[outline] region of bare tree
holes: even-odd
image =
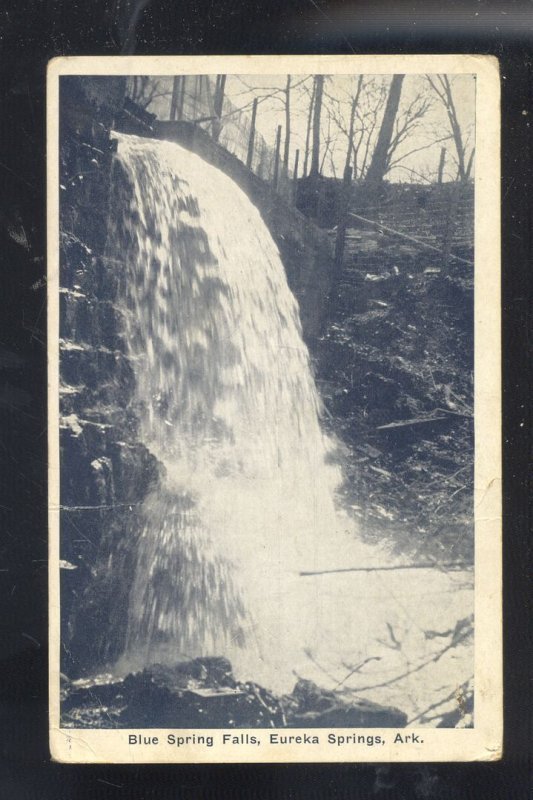
[[[284,143],[283,166],[286,175],[288,173],[289,163],[289,157],[291,133],[291,111],[290,107],[291,91],[291,75],[287,75],[287,78],[285,90],[285,136]]]
[[[156,97],[171,96],[171,91],[163,88],[160,80],[147,76],[132,76],[129,86],[129,95],[132,101],[142,108],[146,110]]]
[[[464,183],[468,181],[472,171],[474,155],[475,151],[473,145],[468,156],[467,155],[468,147],[459,122],[454,98],[452,88],[452,83],[447,75],[427,75],[427,80],[431,88],[442,104],[445,110],[450,128],[451,136],[454,142],[457,160],[457,177],[460,182]]]
[[[398,167],[403,160],[414,153],[431,147],[437,142],[446,140],[450,135],[438,138],[432,137],[409,151],[403,146],[415,130],[421,126],[433,102],[427,91],[419,90],[408,103],[401,103],[401,80],[397,79],[395,88],[391,80],[388,85],[380,80],[359,76],[353,89],[347,98],[327,94],[328,107],[337,126],[348,141],[344,162],[344,169],[352,165],[354,178],[364,178],[368,175],[371,182],[373,178],[368,163],[375,170],[379,161],[378,186],[393,167]]]
[[[347,123],[345,110],[340,97],[326,92],[327,104],[328,113],[338,129],[347,138],[347,144],[346,153],[344,161],[344,168],[350,165],[351,160],[356,158],[356,150],[354,142],[356,130],[355,131],[356,116],[362,89],[364,76],[360,75],[357,81],[355,92],[348,97],[350,104],[350,109]]]
[[[355,93],[353,97],[350,111],[350,115],[348,135],[348,141],[344,169],[345,174],[350,166],[350,164],[353,155],[354,161],[357,157],[357,153],[354,149],[355,121],[356,112],[361,94],[363,83],[363,75],[360,75],[358,79]]]
[[[368,91],[369,97],[367,108],[362,119],[362,130],[359,147],[364,143],[364,148],[362,161],[359,170],[360,177],[366,176],[369,161],[375,141],[375,135],[387,97],[387,85],[383,82],[374,82]]]
[[[315,99],[313,111],[312,146],[312,155],[310,172],[310,176],[316,177],[319,175],[320,163],[320,133],[321,115],[325,75],[315,75]]]
[[[170,113],[170,120],[175,120],[178,116],[178,110],[180,99],[182,95],[182,91],[184,76],[175,76],[173,79],[173,85],[171,98]]]
[[[307,119],[306,131],[305,148],[303,168],[303,177],[306,177],[308,168],[309,155],[310,149],[310,137],[312,124],[314,104],[316,91],[316,86],[315,81],[313,81],[309,104]]]
[[[329,155],[331,160],[333,157],[333,150],[336,140],[336,136],[332,130],[332,118],[328,108],[326,109],[327,119],[327,129],[322,131],[323,146],[324,145],[320,160],[319,173],[323,174],[324,166]]]
[[[284,173],[288,175],[289,167],[292,127],[291,123],[292,115],[291,99],[293,90],[301,86],[308,80],[310,76],[305,76],[295,82],[292,75],[286,75],[285,86],[263,86],[259,87],[250,85],[241,77],[239,79],[245,88],[245,94],[253,93],[253,99],[236,111],[247,111],[250,107],[253,113],[254,105],[257,113],[257,105],[266,101],[278,101],[283,104],[285,119],[285,127],[282,162]],[[234,94],[234,98],[239,96]],[[229,114],[237,113],[234,111]]]
[[[212,134],[215,141],[219,139],[222,127],[222,113],[224,98],[226,79],[226,74],[218,74],[216,78],[213,103],[213,114],[214,118],[212,124]],[[207,92],[210,93],[210,86],[208,82]]]
[[[401,148],[402,144],[409,139],[415,129],[419,128],[427,113],[432,105],[432,98],[428,97],[427,93],[420,91],[406,107],[398,113],[395,124],[394,133],[392,137],[388,152],[387,165],[387,171],[397,166],[404,160],[414,154],[432,147],[436,144],[450,139],[448,134],[438,138],[432,136],[426,141],[409,150]]]
[[[357,79],[352,91],[345,97],[336,92],[332,94],[326,93],[329,109],[333,120],[341,133],[346,137],[347,145],[344,161],[344,167],[352,165],[354,179],[364,176],[369,157],[375,144],[375,134],[387,98],[387,88],[382,81],[360,75]]]
[[[370,192],[376,191],[381,185],[389,167],[390,157],[390,150],[396,117],[399,105],[404,75],[393,75],[391,82],[386,105],[379,133],[365,181]]]

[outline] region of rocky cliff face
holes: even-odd
[[[131,570],[130,560],[135,549],[124,544],[138,535],[134,510],[158,480],[159,464],[137,438],[137,421],[128,409],[135,373],[124,353],[120,313],[114,302],[122,280],[122,265],[110,262],[105,255],[107,210],[113,149],[109,136],[114,114],[124,90],[123,79],[63,78],[61,86],[60,195],[60,381],[60,416],[62,533],[61,542],[62,573],[63,671],[70,675],[79,675],[111,660],[120,653],[125,630],[128,581],[116,579]],[[109,557],[115,543],[120,543],[114,562]]]

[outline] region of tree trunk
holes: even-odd
[[[288,175],[289,156],[291,132],[290,115],[290,104],[291,82],[291,76],[287,74],[287,80],[285,92],[285,139],[284,144],[283,165],[285,174]]]
[[[442,146],[441,150],[439,163],[438,170],[438,176],[437,180],[438,184],[442,184],[443,180],[445,160],[446,160],[446,148]]]
[[[254,149],[255,143],[255,130],[258,100],[256,97],[253,102],[251,122],[250,126],[248,147],[246,164],[249,169],[252,169]]]
[[[470,179],[473,163],[474,158],[475,150],[476,149],[472,148],[466,167],[465,174],[465,182],[469,180]]]
[[[178,99],[177,110],[177,120],[183,120],[184,108],[185,96],[186,88],[187,76],[182,76],[181,81],[180,90]]]
[[[465,151],[462,139],[461,129],[458,121],[450,82],[447,76],[443,76],[443,82],[445,97],[445,103],[456,149],[458,162],[458,177],[461,182],[465,182],[467,178],[465,163]]]
[[[214,100],[214,110],[217,117],[220,118],[222,115],[223,104],[225,91],[226,75],[222,74],[223,75],[217,75],[216,82],[216,86]]]
[[[307,122],[305,145],[304,159],[302,173],[302,177],[306,177],[307,175],[309,157],[310,141],[310,137],[314,106],[316,87],[314,81],[309,107]]]
[[[274,190],[277,191],[278,187],[279,171],[279,157],[280,151],[281,133],[282,127],[280,124],[277,128],[275,149],[273,171],[273,179],[272,181]]]
[[[218,141],[222,127],[222,124],[221,120],[225,88],[226,78],[226,74],[222,75],[217,75],[214,95],[213,108],[215,118],[212,124],[213,140]]]
[[[457,159],[457,179],[462,183],[466,183],[469,178],[473,163],[474,149],[466,163],[466,151],[458,118],[455,106],[452,89],[452,85],[447,75],[433,77],[428,75],[427,79],[430,85],[443,104],[447,114],[456,151]]]
[[[344,174],[346,174],[346,170],[350,167],[350,162],[354,145],[355,114],[359,100],[360,94],[362,89],[363,75],[360,75],[358,80],[356,92],[353,98],[351,108],[347,151],[346,156],[344,170]]]
[[[382,122],[375,148],[367,173],[365,182],[369,192],[373,194],[379,191],[389,167],[389,149],[392,137],[394,125],[399,105],[404,75],[394,75],[392,79]]]
[[[324,75],[315,75],[315,100],[313,114],[312,147],[312,156],[310,172],[310,177],[318,177],[319,173],[320,145],[320,127],[324,79]]]
[[[175,76],[173,79],[173,85],[171,101],[170,112],[169,118],[173,121],[176,120],[177,114],[179,91],[180,93],[180,84],[182,79],[181,76]]]

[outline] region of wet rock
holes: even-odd
[[[406,714],[395,708],[381,705],[355,697],[348,692],[336,692],[321,688],[311,681],[300,679],[296,685],[292,694],[284,699],[287,726],[301,728],[342,727],[346,728],[357,727],[403,727],[408,723]]]
[[[225,658],[199,658],[170,667],[156,665],[116,682],[78,682],[65,687],[62,708],[62,724],[67,727],[140,728],[170,727],[189,728],[219,728],[284,727],[284,714],[279,700],[263,688],[253,683],[238,683],[233,677],[230,664]]]
[[[300,680],[291,695],[279,698],[255,683],[235,681],[230,663],[226,658],[196,658],[170,666],[154,665],[138,673],[129,675],[120,681],[81,681],[63,684],[62,723],[65,727],[143,728],[171,727],[186,728],[232,728],[297,727],[308,728],[331,727],[405,727],[407,716],[397,709],[354,698],[346,692],[334,692],[322,689],[310,681]]]

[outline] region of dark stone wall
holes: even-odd
[[[137,421],[127,408],[134,386],[134,372],[126,357],[121,336],[121,318],[113,301],[123,278],[121,265],[107,261],[105,253],[108,203],[113,152],[110,131],[125,90],[124,79],[64,77],[60,86],[61,120],[60,143],[60,371],[61,379],[60,434],[61,456],[61,558],[67,563],[62,572],[62,669],[70,676],[80,675],[116,657],[121,651],[125,631],[129,581],[120,578],[131,573],[133,548],[126,544],[139,534],[135,509],[158,479],[159,465],[137,437]]]

